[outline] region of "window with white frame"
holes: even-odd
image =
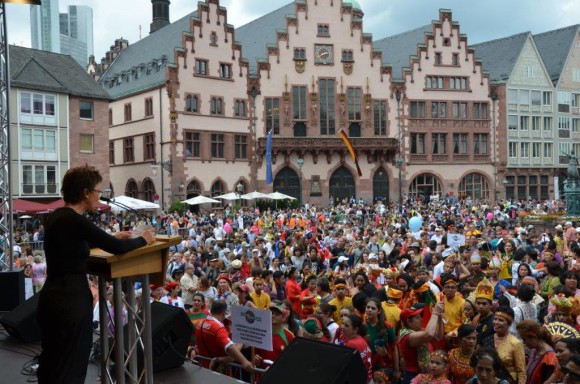
[[[551,132],[552,130],[553,118],[551,117],[544,117],[543,120],[543,128],[545,132]]]
[[[568,117],[564,117],[560,116],[559,118],[558,116],[558,128],[561,130],[569,130],[570,128],[570,120],[572,120]]]
[[[568,142],[560,142],[559,145],[559,156],[565,156],[570,153],[570,143]]]
[[[44,115],[47,116],[55,116],[55,105],[56,99],[54,95],[36,93],[22,92],[20,95],[20,112],[23,114]]]
[[[87,101],[80,101],[79,104],[79,116],[81,119],[92,120],[94,115],[93,107],[94,108],[93,102]]]
[[[532,91],[531,94],[531,102],[532,106],[540,106],[542,102],[542,92],[540,91]]]
[[[580,132],[580,118],[572,118],[572,132]]]
[[[528,130],[529,128],[529,116],[520,116],[520,130]]]
[[[575,82],[580,82],[580,69],[573,69],[572,74],[572,81]]]
[[[57,193],[56,176],[56,166],[52,165],[22,165],[22,182],[21,186],[23,194],[53,194]]]
[[[580,94],[578,93],[575,93],[571,94],[571,106],[574,108],[576,108],[580,106]]]
[[[519,104],[522,105],[529,105],[530,103],[530,98],[529,91],[525,90],[519,90]]]
[[[533,158],[537,158],[541,157],[541,143],[537,142],[533,142],[532,145],[532,156]]]
[[[532,130],[535,131],[540,131],[541,129],[541,116],[533,116],[532,119]]]
[[[544,106],[551,106],[552,104],[552,92],[550,91],[543,91],[542,94],[542,102]]]
[[[26,159],[42,159],[46,160],[51,159],[56,159],[56,130],[46,129],[41,129],[23,128],[21,131],[21,156]]]
[[[517,89],[508,89],[507,96],[507,98],[508,104],[512,104],[514,105],[518,103],[518,93]]]
[[[518,148],[517,143],[515,142],[509,142],[508,145],[508,157],[513,158],[517,158]]]
[[[520,145],[520,156],[523,158],[528,158],[529,156],[529,143],[525,142],[521,142]]]
[[[570,92],[562,91],[558,91],[557,96],[558,108],[558,112],[570,113],[571,94]]]
[[[518,129],[518,116],[516,115],[509,115],[508,118],[508,129],[514,131]]]
[[[544,143],[543,157],[546,159],[550,159],[550,161],[553,157],[553,144],[551,143]]]
[[[527,66],[527,77],[529,78],[533,78],[535,77],[534,68],[533,66]]]

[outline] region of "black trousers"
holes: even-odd
[[[38,378],[40,384],[56,383],[63,384],[84,384],[85,380],[92,342],[92,297],[87,280],[86,275],[49,276],[40,294],[37,315],[42,335],[42,350],[39,361]]]

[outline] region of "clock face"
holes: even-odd
[[[333,62],[333,46],[331,45],[315,45],[315,55],[316,63],[319,64],[332,64]]]

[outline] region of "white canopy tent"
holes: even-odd
[[[233,200],[238,200],[242,197],[241,196],[234,192],[231,192],[229,193],[217,196],[215,196],[216,199]]]
[[[270,199],[270,197],[269,196],[265,194],[260,192],[255,191],[253,192],[252,192],[242,195],[241,198],[246,200],[265,199]]]
[[[119,211],[123,211],[128,209],[125,206],[135,210],[154,209],[158,209],[160,208],[159,204],[154,203],[130,197],[122,195],[112,198],[110,202],[106,203],[106,204],[110,205],[112,210]],[[118,202],[120,204],[114,204]]]
[[[277,200],[283,200],[285,199],[294,200],[297,198],[278,192],[274,192],[267,195],[270,199]]]
[[[191,205],[197,205],[211,203],[220,203],[220,201],[200,195],[183,201],[181,202],[183,203]]]

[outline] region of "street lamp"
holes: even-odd
[[[304,159],[302,158],[298,158],[296,161],[297,167],[298,165],[300,172],[299,177],[300,185],[299,183],[300,193],[300,200],[301,206],[303,203],[303,198],[302,193],[303,187],[302,183],[303,181],[302,168],[304,164]]]
[[[398,89],[395,94],[397,103],[397,116],[398,132],[399,148],[398,155],[396,159],[396,164],[399,170],[399,212],[402,213],[402,200],[403,202],[402,191],[403,188],[402,183],[402,168],[403,164],[402,149],[402,133],[401,128],[400,109],[401,93]]]

